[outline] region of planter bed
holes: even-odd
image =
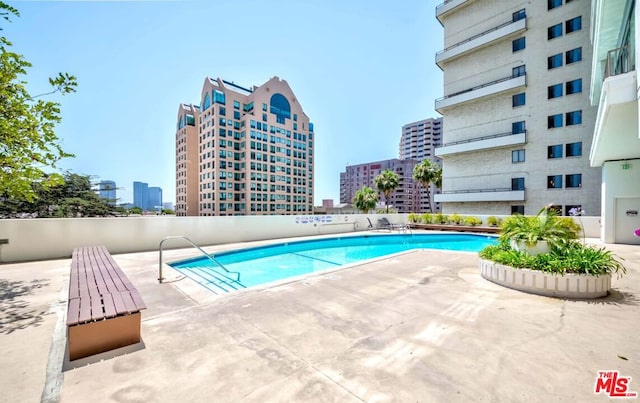
[[[432,230],[449,231],[466,232],[489,233],[500,233],[500,227],[478,226],[455,225],[437,224],[429,224],[411,223],[407,225],[412,229],[419,229]]]
[[[606,296],[611,287],[611,274],[602,275],[572,274],[558,275],[530,269],[519,269],[495,263],[491,261],[480,259],[480,268],[482,277],[497,284],[524,292],[546,296],[566,298],[587,299],[592,299]]]

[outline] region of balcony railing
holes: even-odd
[[[436,6],[435,14],[440,23],[442,23],[441,17],[452,10],[471,0],[445,0],[444,2]]]
[[[503,133],[485,136],[469,139],[452,142],[443,144],[442,147],[451,146],[459,144],[463,144],[473,142],[497,138],[526,133],[526,131],[522,132],[517,132],[519,133],[511,132]]]
[[[436,53],[436,63],[442,62],[452,57],[457,56],[477,47],[493,41],[510,34],[526,29],[526,18],[522,17],[518,17],[518,19],[513,18],[506,22],[490,29],[475,35],[448,47]],[[524,8],[518,15],[524,15]],[[469,45],[463,47],[465,44]],[[508,27],[508,29],[502,29]]]
[[[499,188],[488,188],[486,189],[470,189],[450,191],[444,191],[441,193],[434,196],[435,202],[476,202],[499,201],[522,201],[526,200],[525,189]]]
[[[526,85],[526,72],[521,72],[518,74],[513,74],[509,76],[467,89],[444,96],[435,100],[435,109],[438,111],[443,108],[451,106],[455,104],[475,99],[494,94]],[[506,83],[512,81],[511,85]],[[498,85],[504,83],[506,85]],[[488,88],[494,86],[496,88]]]
[[[609,77],[626,73],[635,69],[633,49],[628,45],[611,50],[607,52],[607,57],[605,61],[605,64],[603,80]]]

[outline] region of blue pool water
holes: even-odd
[[[465,234],[394,234],[390,235],[370,235],[321,239],[317,240],[299,241],[218,253],[213,256],[218,265],[204,256],[172,263],[171,266],[205,287],[216,293],[223,293],[300,275],[333,268],[352,263],[408,250],[425,248],[430,249],[477,252],[496,241],[496,237]],[[224,266],[228,272],[223,269],[220,265]]]

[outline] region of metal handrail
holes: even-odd
[[[519,132],[515,132],[511,131],[511,132],[497,134],[484,136],[475,138],[457,141],[452,142],[443,144],[443,145],[439,147],[453,146],[452,145],[464,144],[474,142],[491,139],[505,137],[513,135],[522,134],[526,134],[526,130]]]
[[[460,91],[441,97],[435,100],[436,103],[452,97],[460,95],[480,89],[500,83],[523,76],[526,77],[526,71],[521,74],[513,74],[507,77],[502,78],[497,80]]]
[[[522,19],[516,20],[515,21],[512,19],[508,21],[492,28],[461,41],[446,48],[437,52],[436,55],[437,56],[445,52],[484,36],[488,34],[515,23]]]
[[[236,282],[240,282],[240,272],[230,271],[223,265],[212,256],[205,251],[186,236],[167,236],[160,241],[159,248],[159,275],[158,280],[161,284],[163,279],[162,273],[163,255],[163,250],[162,248],[165,241],[173,239],[181,239],[185,240],[198,250],[210,260],[215,263],[228,273],[230,274],[232,273],[237,275]]]

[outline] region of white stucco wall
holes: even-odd
[[[602,209],[603,225],[600,239],[607,243],[616,243],[616,225],[615,221],[616,211],[615,207],[617,198],[640,198],[640,159],[636,159],[625,161],[608,161],[603,164],[602,175]],[[623,164],[629,164],[628,169],[623,169]],[[640,238],[638,238],[638,244],[640,244]]]
[[[80,246],[105,245],[113,254],[158,250],[160,241],[167,236],[183,235],[188,237],[201,246],[247,241],[354,232],[354,223],[357,231],[368,230],[368,217],[375,226],[379,218],[386,216],[392,224],[407,223],[408,214],[374,215],[355,214],[349,215],[315,216],[248,216],[226,217],[182,217],[164,216],[108,218],[48,219],[18,219],[0,220],[0,239],[7,239],[9,243],[0,245],[0,262],[8,262],[64,258],[69,257],[73,249]],[[600,233],[599,217],[582,217],[577,221],[584,225],[586,237],[598,237]],[[188,243],[178,240],[172,240],[164,244],[168,248],[189,247]],[[485,222],[488,215],[477,215]]]

